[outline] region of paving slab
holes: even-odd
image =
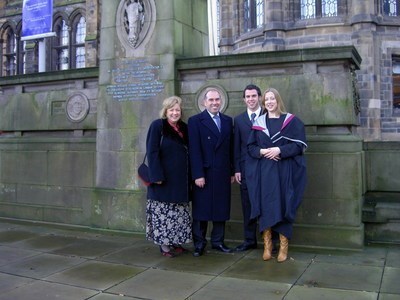
[[[400,250],[398,247],[397,249],[390,248],[388,251],[385,265],[389,267],[393,267],[400,268]]]
[[[0,294],[0,300],[53,300],[57,299],[68,300],[85,300],[94,295],[98,293],[92,290],[74,287],[73,286],[63,285],[55,283],[51,283],[43,281],[35,281],[34,283],[28,284],[16,289]]]
[[[175,300],[186,299],[203,287],[214,278],[213,276],[180,272],[169,271],[157,269],[149,269],[141,273],[108,290],[113,293],[146,299],[169,300]]]
[[[315,252],[300,251],[292,248],[290,248],[288,254],[288,259],[290,260],[301,261],[310,262],[316,256]],[[259,248],[251,250],[246,253],[246,257],[248,258],[252,258],[257,259],[261,261],[263,261],[262,259],[263,251],[262,247],[259,247]],[[278,253],[274,253],[273,256],[276,260],[277,254]]]
[[[291,287],[290,284],[271,282],[241,279],[221,277],[217,277],[190,297],[191,300],[215,299],[224,300],[240,299],[253,300],[258,300],[263,299],[274,300],[283,299],[283,297]]]
[[[373,266],[328,263],[318,262],[314,262],[307,269],[296,284],[297,285],[325,288],[332,288],[353,290],[364,291],[379,292],[380,283],[382,278],[382,268]]]
[[[80,258],[74,257],[69,257],[63,256],[44,253],[33,257],[20,260],[16,262],[5,265],[0,267],[0,272],[8,273],[26,277],[39,279],[47,277],[52,274],[56,273],[82,263],[86,260]]]
[[[76,237],[67,236],[50,234],[41,235],[25,240],[14,243],[13,246],[18,248],[33,249],[44,251],[49,251],[54,250],[65,247],[72,244],[78,240]]]
[[[380,293],[379,296],[378,300],[398,300],[400,298],[399,294],[394,294]]]
[[[116,250],[109,254],[102,256],[102,260],[110,262],[126,264],[145,267],[154,267],[159,264],[162,260],[167,259],[161,255],[159,249],[153,244],[147,241],[139,241],[132,245]]]
[[[385,293],[394,294],[398,294],[400,300],[400,268],[385,267],[383,276],[382,281],[381,291]]]
[[[25,285],[30,283],[34,281],[33,279],[17,276],[1,273],[0,274],[0,295],[14,289]]]
[[[100,294],[93,296],[95,297],[90,298],[90,300],[124,300],[137,299],[144,300],[139,298],[134,297],[130,297],[125,295],[124,296],[120,295],[117,295],[105,293],[100,293]]]
[[[4,246],[0,246],[0,266],[1,266],[12,263],[25,258],[30,257],[41,254],[41,252],[36,251],[28,249],[23,249],[12,247]]]
[[[222,274],[222,276],[236,278],[267,281],[294,284],[305,271],[309,264],[305,262],[301,261],[288,260],[283,263],[278,263],[274,258],[268,261],[264,261],[259,259],[254,259],[245,257],[233,265]]]
[[[30,232],[31,231],[13,230],[8,230],[0,232],[0,244],[8,244],[27,239],[31,238],[39,236],[38,235],[38,234]]]
[[[193,257],[191,253],[186,253],[175,257],[162,260],[157,266],[158,268],[165,269],[173,271],[178,271],[195,273],[208,275],[212,275],[216,276],[221,274],[230,268],[232,264],[236,263],[238,261],[243,258],[243,254],[237,253],[222,253],[216,252],[209,251],[200,257]]]
[[[61,283],[81,287],[99,290],[105,290],[113,286],[146,270],[147,269],[117,264],[95,261],[88,261],[77,266],[50,276],[44,279],[48,281]]]
[[[51,253],[55,254],[71,256],[83,257],[91,259],[94,259],[120,249],[126,246],[126,244],[116,242],[88,239],[77,239],[77,241],[64,247],[51,251]]]
[[[378,296],[378,293],[374,292],[359,291],[349,290],[333,289],[327,288],[322,288],[306,286],[294,286],[285,297],[285,300],[322,300],[320,299],[327,300],[376,300]]]
[[[339,251],[331,252],[328,254],[317,254],[314,259],[315,262],[323,262],[343,264],[361,265],[368,266],[377,266],[382,267],[385,265],[385,261],[387,253],[387,249],[377,248],[368,248],[361,251]]]

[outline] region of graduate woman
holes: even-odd
[[[288,242],[291,238],[296,212],[301,202],[306,182],[306,169],[304,152],[307,147],[304,124],[298,117],[286,111],[281,97],[276,89],[270,88],[263,93],[262,103],[267,113],[258,118],[252,128],[248,142],[249,159],[246,163],[246,171],[251,207],[251,218],[257,218],[259,223],[259,229],[263,237],[264,245],[263,260],[268,260],[272,258],[272,243],[271,236],[273,231],[278,232],[280,242],[279,253],[277,259],[279,263],[287,260],[288,250]]]

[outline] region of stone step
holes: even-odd
[[[391,220],[400,220],[400,193],[375,192],[371,193],[372,192],[365,194],[364,200],[364,204],[362,210],[362,220],[365,224],[367,222],[378,223],[385,223]]]
[[[390,221],[386,223],[364,223],[365,237],[365,242],[370,243],[398,244],[400,244],[400,222],[396,221]]]
[[[370,243],[379,243],[400,244],[400,193],[391,193],[375,192],[373,193],[367,193],[364,198],[364,203],[362,211],[362,221],[364,222],[365,236],[365,240]]]
[[[362,214],[362,218],[363,222],[381,223],[385,223],[391,220],[398,220],[400,223],[400,203],[386,202],[380,202],[375,204],[365,204],[363,208]]]

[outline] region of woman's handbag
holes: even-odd
[[[145,186],[149,186],[151,183],[149,173],[149,168],[145,161],[146,161],[147,153],[146,151],[143,161],[138,168],[138,175],[140,179],[141,179]],[[161,131],[160,147],[161,146],[163,141],[163,136]]]
[[[145,162],[146,161],[147,153],[146,154],[143,160],[143,161],[138,168],[138,175],[139,177],[142,181],[145,186],[149,186],[151,184],[149,174],[149,168]]]

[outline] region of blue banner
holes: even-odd
[[[22,10],[22,40],[38,39],[56,35],[52,31],[53,5],[53,0],[24,0]]]

